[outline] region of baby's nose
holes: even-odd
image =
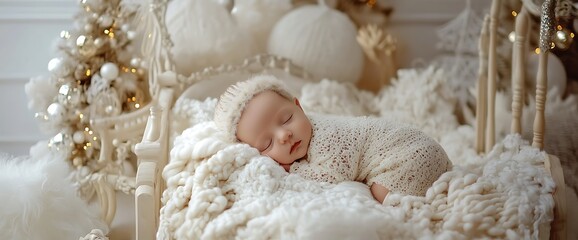
[[[285,143],[289,140],[292,135],[291,131],[290,131],[286,129],[279,129],[277,132],[277,137],[280,142],[280,143],[284,144]]]

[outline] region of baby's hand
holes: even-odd
[[[375,183],[373,183],[370,188],[370,190],[374,198],[380,203],[382,203],[385,198],[388,194],[389,193],[389,189],[379,184]]]

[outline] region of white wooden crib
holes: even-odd
[[[172,122],[171,111],[177,99],[183,95],[199,99],[218,96],[227,86],[252,74],[265,72],[289,79],[295,84],[291,87],[297,91],[303,84],[317,80],[287,59],[270,55],[261,55],[247,59],[241,65],[224,65],[220,67],[210,68],[185,76],[175,73],[175,67],[169,52],[171,41],[166,29],[164,16],[168,2],[160,0],[151,4],[148,19],[153,26],[144,47],[150,64],[149,82],[153,100],[145,109],[150,110],[142,141],[135,146],[135,152],[138,158],[138,168],[136,176],[135,204],[136,234],[137,239],[155,239],[158,227],[162,193],[166,185],[161,173],[170,158],[171,138],[170,134]],[[499,0],[493,0],[490,15],[486,18],[480,41],[480,61],[476,117],[477,125],[477,150],[482,154],[490,150],[495,145],[495,119],[494,115],[497,71],[496,64],[497,19]],[[521,116],[523,97],[524,62],[518,59],[525,59],[528,38],[527,34],[530,14],[540,14],[539,8],[530,1],[524,1],[524,5],[516,20],[516,39],[514,45],[512,69],[513,91],[512,111],[513,115],[511,133],[521,133]],[[556,189],[552,194],[555,204],[555,218],[550,224],[541,226],[540,239],[565,239],[566,229],[566,203],[564,178],[559,159],[544,152],[544,165],[556,183]],[[549,45],[547,40],[542,42],[536,89],[536,114],[533,127],[534,131],[533,146],[542,150],[544,139],[544,114],[546,91],[546,68]],[[101,196],[101,206],[109,223],[114,215],[114,199]],[[111,136],[122,135],[126,130],[108,127],[103,127],[101,136]],[[544,6],[553,7],[556,1],[546,1]],[[541,31],[542,38],[548,37],[547,31]],[[549,16],[545,10],[541,12],[543,18]],[[108,153],[106,149],[113,146],[103,146],[103,152]],[[544,28],[553,26],[543,25]]]

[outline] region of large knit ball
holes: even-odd
[[[244,32],[239,29],[235,21],[229,12],[221,5],[215,1],[205,0],[176,0],[170,2],[166,14],[166,26],[171,39],[174,44],[171,50],[172,57],[176,66],[177,72],[183,75],[188,75],[210,66],[218,66],[224,64],[231,64],[240,63],[244,59],[255,55],[256,53],[252,37],[248,32]]]
[[[291,59],[295,63],[319,78],[325,78],[345,82],[357,82],[361,75],[364,63],[363,52],[356,39],[357,29],[353,22],[343,13],[324,5],[308,5],[296,9],[286,14],[274,27],[268,42],[268,52],[277,55]]]

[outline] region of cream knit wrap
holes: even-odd
[[[215,109],[213,120],[218,128],[226,133],[227,133],[227,140],[234,142],[239,142],[236,136],[237,126],[242,113],[246,105],[252,98],[260,93],[267,91],[273,91],[290,100],[294,98],[289,92],[285,84],[280,80],[274,76],[270,75],[257,75],[245,81],[239,82],[229,87],[220,97]]]
[[[308,159],[294,163],[289,172],[298,174],[307,179],[325,182],[336,183],[347,181],[358,181],[363,182],[370,186],[375,182],[395,193],[407,194],[417,196],[424,196],[428,188],[444,173],[452,169],[452,165],[443,148],[434,140],[421,131],[406,124],[390,121],[383,118],[318,115],[308,115],[314,129],[308,152]]]

